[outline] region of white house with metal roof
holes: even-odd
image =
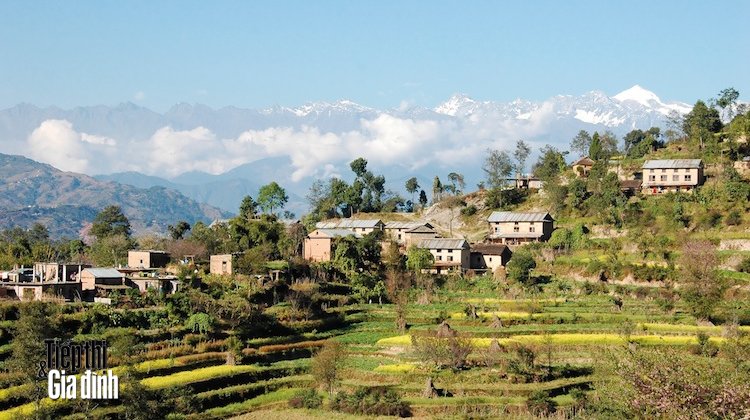
[[[465,239],[451,238],[437,238],[433,239],[423,239],[416,245],[420,248],[428,249],[433,256],[434,260],[431,272],[439,274],[449,271],[464,271],[470,268],[470,245]]]
[[[551,236],[554,226],[553,227],[554,220],[550,214],[546,212],[521,212],[495,211],[488,218],[489,232],[488,239],[490,242],[513,245],[531,242],[547,241]]]
[[[363,235],[365,235],[377,230],[383,231],[385,225],[380,219],[340,219],[338,220],[334,220],[324,221],[316,223],[316,229],[345,229]]]
[[[646,160],[643,166],[643,179],[641,188],[644,194],[659,194],[669,192],[690,192],[698,186],[702,185],[704,181],[704,168],[702,160],[698,159],[670,159],[668,160]]]

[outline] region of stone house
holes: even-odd
[[[547,241],[551,236],[553,229],[554,220],[549,213],[543,212],[521,212],[497,211],[488,216],[489,233],[488,237],[489,242],[513,245],[521,244],[531,242]]]
[[[455,271],[462,272],[470,268],[470,247],[468,242],[464,239],[450,238],[438,238],[434,239],[427,239],[420,241],[417,245],[418,247],[428,249],[434,258],[433,266],[429,272],[440,274],[451,271]]]
[[[477,271],[487,271],[494,273],[499,268],[504,268],[510,259],[512,254],[511,250],[507,246],[502,244],[484,243],[478,243],[470,245],[470,269]]]

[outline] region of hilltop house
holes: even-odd
[[[356,238],[360,238],[363,236],[359,233],[356,233],[351,230],[345,229],[340,229],[318,228],[312,232],[305,238],[303,246],[304,258],[309,261],[319,262],[330,261],[332,256],[332,246],[335,239],[352,235]]]
[[[111,291],[124,291],[131,287],[127,281],[126,275],[114,268],[86,268],[79,273],[79,278],[81,283],[82,293],[85,301],[95,301],[95,298],[106,295]]]
[[[506,266],[511,257],[512,253],[506,245],[488,243],[490,244],[483,243],[481,244],[472,244],[470,247],[470,269],[478,271],[487,271],[494,273],[498,268]]]
[[[170,254],[164,251],[150,250],[132,250],[128,252],[128,267],[139,268],[161,268],[166,267],[170,259]]]
[[[595,162],[587,156],[581,158],[572,164],[571,166],[575,175],[578,177],[588,177],[589,174]]]
[[[316,223],[316,229],[341,229],[348,230],[353,233],[357,233],[363,236],[374,231],[383,231],[385,226],[381,220],[377,219],[363,219],[359,220],[353,219],[340,219],[338,220],[325,221]]]
[[[467,241],[463,239],[449,238],[437,238],[435,239],[427,239],[420,241],[417,245],[418,247],[428,249],[434,258],[433,266],[430,270],[430,272],[438,274],[448,271],[457,271],[462,272],[470,268],[470,247]]]
[[[554,220],[549,213],[543,212],[519,212],[497,211],[488,216],[489,232],[488,239],[490,242],[513,245],[531,242],[547,241],[551,236],[553,229],[553,224]]]
[[[384,226],[384,231],[389,238],[397,242],[398,244],[407,248],[411,245],[419,242],[420,240],[425,239],[437,238],[438,236],[434,228],[430,223],[424,222],[387,222]]]
[[[643,171],[642,192],[646,194],[659,194],[669,192],[690,192],[698,186],[702,185],[704,181],[703,164],[702,160],[698,159],[672,159],[670,160],[647,160],[643,165]]]
[[[235,267],[237,258],[239,254],[236,253],[232,254],[225,254],[211,255],[209,263],[209,270],[210,274],[225,275],[231,275],[235,273]]]

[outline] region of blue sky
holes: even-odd
[[[655,1],[355,1],[4,1],[0,1],[0,108],[23,102],[44,106],[112,105],[129,100],[162,112],[177,102],[203,103],[212,106],[263,107],[276,104],[297,105],[310,101],[348,99],[374,107],[396,107],[402,102],[432,107],[459,91],[484,100],[508,101],[519,97],[538,101],[557,94],[579,94],[596,88],[612,95],[638,83],[668,100],[691,101],[714,96],[719,90],[733,85],[748,99],[750,58],[750,1]]]

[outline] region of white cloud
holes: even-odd
[[[142,91],[138,91],[133,95],[133,99],[137,101],[141,101],[145,99],[146,96],[144,92]]]
[[[101,146],[114,146],[114,140],[105,137],[95,136],[77,132],[73,127],[71,123],[65,120],[46,120],[32,132],[28,139],[28,150],[31,157],[42,162],[48,163],[62,170],[87,173],[96,167],[91,165],[91,161],[98,158],[96,148],[101,149]]]

